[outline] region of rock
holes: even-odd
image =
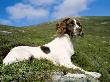
[[[68,73],[65,75],[64,76],[63,72],[54,72],[52,76],[52,80],[54,80],[51,82],[98,82],[100,81],[96,79],[87,75],[83,74],[74,74]]]

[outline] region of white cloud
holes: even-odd
[[[13,20],[26,18],[29,19],[43,18],[48,16],[49,12],[46,10],[42,8],[37,8],[37,9],[33,7],[30,5],[25,4],[21,3],[17,3],[19,4],[15,4],[14,6],[10,6],[6,9],[7,11],[10,15],[10,17],[9,18]]]
[[[2,19],[0,19],[0,24],[7,25],[11,25],[12,24],[10,20]]]
[[[77,15],[82,11],[83,11],[87,9],[88,1],[89,0],[64,0],[61,4],[55,7],[55,13],[54,11],[53,15],[55,18],[59,18],[69,16]]]
[[[28,0],[31,4],[40,5],[49,5],[53,4],[55,0]]]
[[[81,14],[79,13],[87,9],[88,9],[88,3],[90,3],[95,0],[22,0],[22,2],[21,3],[17,3],[14,5],[7,7],[6,10],[8,15],[7,19],[9,20],[3,19],[4,20],[0,20],[0,23],[5,24],[20,25],[18,26],[28,25],[36,24],[49,20],[47,21],[55,19],[57,18],[57,19],[69,16],[75,16]]]

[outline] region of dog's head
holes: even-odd
[[[61,36],[65,34],[67,34],[71,37],[76,36],[83,36],[84,34],[82,30],[82,26],[80,22],[78,20],[69,18],[65,18],[67,19],[64,19],[56,24],[56,27],[57,33],[60,37]]]

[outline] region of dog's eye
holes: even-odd
[[[78,26],[82,26],[81,25],[78,21],[77,24]]]
[[[72,24],[74,26],[75,25],[73,21],[71,21],[70,24]]]
[[[78,25],[81,25],[79,24],[81,23],[77,22]]]
[[[83,30],[80,28],[77,29],[79,33],[80,32]]]

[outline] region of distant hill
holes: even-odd
[[[75,64],[84,69],[90,71],[94,71],[98,72],[102,74],[102,76],[100,79],[101,82],[110,82],[110,16],[107,16],[103,17],[78,17],[78,18],[81,22],[83,26],[83,29],[85,34],[84,38],[75,38],[74,41],[74,45],[76,53],[76,54],[72,56],[72,60]],[[11,26],[4,25],[0,25],[0,64],[1,62],[0,67],[2,67],[2,60],[13,47],[22,45],[33,46],[37,46],[42,45],[54,39],[56,20],[55,22],[53,21],[54,22],[49,22],[37,25],[22,27],[19,28]],[[27,76],[29,70],[27,70],[29,68],[31,72],[34,72],[30,69],[36,69],[38,68],[27,64],[25,64],[22,62],[20,63],[22,63],[24,67],[20,64],[20,67],[17,63],[17,67],[22,70],[25,76]],[[9,72],[9,71],[2,69],[1,73],[3,73],[6,78],[4,79],[8,80],[11,78],[12,78]],[[50,69],[55,69],[55,67],[53,65],[49,63],[50,64],[43,64],[48,66],[46,71]],[[14,74],[17,69],[15,64],[15,70],[11,70],[14,69],[10,67],[10,66],[5,69],[10,69]],[[19,78],[21,74],[22,76],[21,72],[17,72],[18,74],[13,78],[16,79],[19,75]],[[54,67],[52,68],[51,68],[52,66]],[[43,66],[42,69],[43,71]],[[25,69],[26,67],[27,69]],[[38,70],[39,72],[39,69]]]

